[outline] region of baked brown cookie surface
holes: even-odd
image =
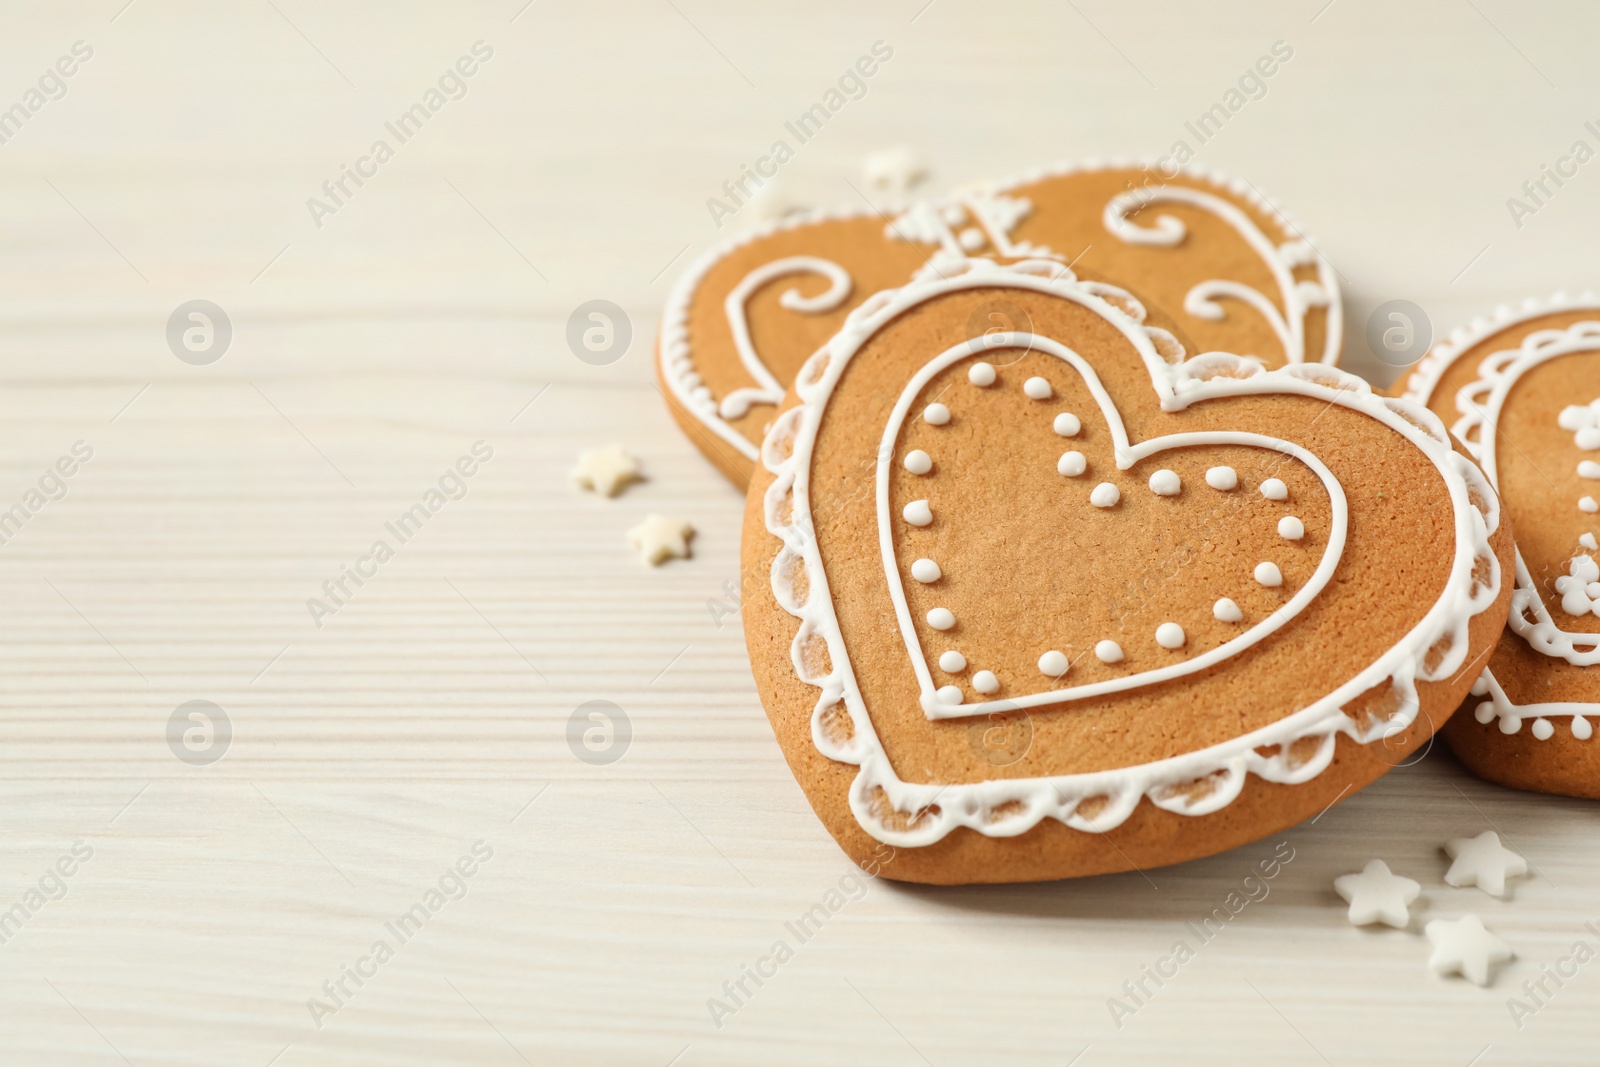
[[[1426,409],[1375,394],[1361,380],[1322,365],[1266,368],[1258,361],[1216,353],[1193,357],[1125,291],[1075,280],[1059,263],[974,261],[869,300],[803,368],[767,435],[748,499],[743,548],[746,636],[754,674],[782,749],[819,816],[850,857],[891,877],[934,884],[1049,879],[1179,862],[1259,838],[1320,811],[1413,754],[1460,703],[1505,621],[1510,547],[1490,485]],[[1017,309],[1018,329],[985,334],[973,314],[999,300]]]
[[[1040,171],[964,194],[884,213],[870,209],[816,214],[793,219],[714,248],[688,270],[669,297],[657,346],[657,372],[670,409],[696,445],[738,486],[748,482],[763,436],[799,366],[871,295],[918,277],[939,277],[945,265],[974,255],[1007,262],[1045,257],[1070,264],[1077,275],[1126,285],[1153,310],[1165,308],[1172,318],[1161,323],[1196,352],[1223,351],[1255,356],[1268,365],[1337,361],[1342,335],[1341,299],[1335,274],[1307,240],[1248,183],[1207,172],[1133,164],[1088,164]],[[1009,307],[986,309],[988,328],[1011,329]]]
[[[1428,405],[1467,444],[1497,487],[1516,539],[1515,583],[1508,632],[1491,657],[1464,714],[1455,717],[1443,735],[1462,761],[1482,777],[1519,788],[1600,799],[1600,740],[1593,737],[1600,714],[1600,462],[1600,299],[1558,297],[1502,310],[1459,331],[1424,358],[1407,382],[1406,396]]]

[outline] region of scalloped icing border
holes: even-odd
[[[1600,314],[1600,297],[1589,290],[1575,296],[1560,291],[1546,298],[1528,297],[1515,307],[1507,304],[1498,305],[1491,314],[1473,318],[1467,325],[1454,328],[1444,341],[1438,343],[1416,363],[1406,380],[1405,399],[1425,406],[1432,397],[1444,373],[1468,350],[1475,347],[1494,334],[1541,316],[1572,311],[1593,310]]]
[[[867,834],[892,846],[919,847],[935,843],[960,825],[992,837],[1016,837],[1048,817],[1084,832],[1105,832],[1121,824],[1145,797],[1164,810],[1196,817],[1214,812],[1235,800],[1250,773],[1277,784],[1299,784],[1318,776],[1332,761],[1339,733],[1362,745],[1404,732],[1420,709],[1417,680],[1438,681],[1458,671],[1467,654],[1469,621],[1492,605],[1500,589],[1500,568],[1488,540],[1499,524],[1498,500],[1476,465],[1453,450],[1442,422],[1424,407],[1374,394],[1367,382],[1334,368],[1311,363],[1265,371],[1257,361],[1214,352],[1175,366],[1164,360],[1141,321],[1143,309],[1124,293],[1133,315],[1089,291],[1056,261],[1027,261],[1007,266],[971,259],[955,275],[877,294],[851,313],[840,333],[804,365],[793,388],[799,403],[776,419],[761,448],[762,462],[775,477],[764,498],[765,526],[781,543],[769,572],[775,599],[800,622],[790,650],[797,678],[821,691],[811,718],[813,742],[825,757],[860,768],[848,792],[851,810]],[[1330,694],[1270,725],[1202,750],[1132,767],[1071,775],[940,785],[904,782],[896,775],[872,726],[856,685],[812,527],[809,508],[809,454],[831,392],[850,359],[875,332],[903,311],[941,294],[984,286],[1024,288],[1072,300],[1118,328],[1142,356],[1164,410],[1179,410],[1198,400],[1235,395],[1292,394],[1312,396],[1370,415],[1403,436],[1434,462],[1455,506],[1456,548],[1449,578],[1433,607],[1395,646]],[[1388,680],[1397,711],[1361,724],[1343,710],[1343,704]],[[797,592],[793,577],[801,569],[806,577],[805,593]],[[1306,756],[1297,743],[1314,738],[1316,751]],[[1484,567],[1488,582],[1475,581],[1476,567]],[[837,721],[842,707],[849,729]],[[1278,746],[1270,756],[1257,749]]]
[[[759,462],[759,449],[720,415],[718,401],[700,379],[688,335],[689,306],[703,278],[717,263],[749,244],[772,235],[816,223],[901,213],[914,207],[917,202],[896,202],[881,210],[871,207],[828,209],[794,214],[743,233],[711,248],[694,261],[674,285],[664,309],[656,353],[659,372],[682,408],[750,461]],[[1185,165],[1169,181],[1182,177],[1208,184],[1244,199],[1288,234],[1296,235],[1311,251],[1328,295],[1329,335],[1321,365],[1336,364],[1342,342],[1342,294],[1330,265],[1316,250],[1311,238],[1249,182],[1200,165]],[[957,202],[970,195],[1005,195],[1014,188],[1072,174],[1132,168],[1161,171],[1156,160],[1115,157],[1029,169],[1011,180],[978,183],[927,202],[938,204]]]
[[[1565,328],[1531,332],[1519,346],[1492,352],[1479,363],[1478,377],[1457,391],[1454,404],[1461,416],[1450,429],[1477,459],[1483,457],[1483,432],[1491,417],[1476,401],[1508,388],[1522,372],[1539,362],[1567,352],[1552,351],[1576,344],[1569,351],[1600,350],[1600,321],[1584,320]],[[1574,298],[1560,292],[1547,299],[1528,298],[1516,310],[1506,305],[1458,330],[1419,363],[1407,385],[1406,397],[1422,404],[1432,397],[1444,374],[1462,355],[1496,333],[1546,315],[1577,311],[1594,311],[1600,318],[1600,297],[1587,292]],[[1550,717],[1569,717],[1573,737],[1586,741],[1595,733],[1585,716],[1600,716],[1600,703],[1564,701],[1519,705],[1511,700],[1489,668],[1485,668],[1471,693],[1484,698],[1474,709],[1475,720],[1484,725],[1497,721],[1501,734],[1516,735],[1531,718],[1530,731],[1536,740],[1549,740],[1556,733]],[[1515,556],[1516,574],[1508,626],[1535,651],[1571,662],[1576,652],[1570,634],[1556,626],[1533,583],[1519,548]],[[1495,471],[1487,470],[1491,482],[1496,482]],[[1537,621],[1527,621],[1530,610]]]

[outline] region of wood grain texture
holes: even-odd
[[[1585,132],[1599,78],[1585,56],[1598,15],[1580,4],[1253,5],[821,4],[473,2],[449,6],[88,0],[6,12],[0,101],[10,106],[78,39],[95,54],[0,152],[0,511],[12,505],[79,439],[96,454],[0,551],[0,913],[30,892],[80,839],[94,852],[0,947],[0,1063],[68,1065],[1072,1063],[1590,1063],[1598,979],[1584,969],[1518,1030],[1504,1002],[1598,921],[1594,806],[1480,784],[1438,751],[1285,835],[1296,858],[1119,1029],[1106,1003],[1228,897],[1271,851],[1267,843],[1167,870],[1015,888],[932,890],[872,882],[802,943],[788,928],[852,872],[789,775],[756,698],[732,606],[742,500],[679,433],[653,385],[648,351],[672,274],[720,237],[704,204],[877,39],[893,42],[896,59],[785,168],[784,179],[823,202],[851,200],[863,153],[902,140],[923,149],[942,188],[1076,155],[1162,153],[1279,38],[1296,56],[1198,155],[1283,200],[1351,286],[1351,366],[1392,378],[1360,345],[1366,313],[1390,297],[1419,301],[1444,328],[1499,300],[1592,283],[1600,178],[1584,171],[1516,229],[1504,201]],[[1430,975],[1420,933],[1350,929],[1330,882],[1376,855],[1423,884],[1422,919],[1476,912],[1520,954],[1489,991]],[[320,629],[305,605],[480,439],[495,457]],[[305,205],[480,39],[495,57],[319,229]],[[307,1007],[481,840],[494,854],[318,1028]],[[1442,839],[1496,828],[1538,868],[1505,902],[1443,884]],[[196,297],[218,302],[235,326],[229,352],[205,368],[178,361],[163,336],[172,309]],[[596,297],[627,309],[634,341],[614,365],[580,363],[564,341],[570,311]],[[226,709],[234,736],[222,760],[196,767],[176,759],[165,736],[174,709],[199,698]],[[634,732],[625,756],[607,767],[579,761],[566,741],[573,710],[597,698],[623,707]],[[618,442],[642,457],[649,480],[611,501],[574,490],[566,476],[580,448]],[[623,532],[652,510],[695,522],[694,558],[648,572],[632,557]],[[720,1028],[706,1005],[783,938],[795,952]]]

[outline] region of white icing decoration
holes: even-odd
[[[1591,532],[1585,532],[1580,536],[1579,541],[1582,546],[1592,552],[1600,549],[1600,542],[1597,542],[1595,535]]]
[[[1537,330],[1528,334],[1518,348],[1497,352],[1481,361],[1478,378],[1457,392],[1456,406],[1463,414],[1451,429],[1480,462],[1492,486],[1498,487],[1499,419],[1511,388],[1530,370],[1552,360],[1577,353],[1600,352],[1600,321],[1583,321],[1562,330]],[[1563,630],[1556,624],[1518,548],[1515,553],[1515,585],[1511,599],[1509,627],[1535,651],[1584,667],[1600,664],[1600,634]],[[1572,710],[1531,713],[1528,708],[1549,708],[1553,705],[1533,705],[1514,710],[1497,685],[1490,686],[1502,731],[1514,734],[1528,714],[1581,714]],[[1561,708],[1583,707],[1582,714],[1600,715],[1600,703],[1581,705],[1554,705]]]
[[[734,237],[702,254],[678,279],[667,300],[656,357],[665,383],[679,405],[720,440],[751,461],[760,461],[759,447],[721,416],[711,391],[702,385],[695,368],[696,352],[688,327],[691,304],[706,276],[729,256],[775,234],[798,231],[824,222],[881,216],[877,207],[864,206],[786,215]],[[1054,255],[1048,249],[1010,240],[1010,233],[1032,209],[1027,199],[1006,195],[1008,190],[1075,174],[1126,168],[1170,170],[1170,162],[1150,159],[1115,159],[1034,169],[967,197],[914,207],[885,228],[891,240],[928,242],[942,247],[928,267],[931,277],[946,269],[944,256],[965,257],[954,234],[969,218],[986,228],[995,255],[1007,258]],[[1192,164],[1181,169],[1182,178],[1231,192],[1288,232],[1296,228],[1248,183]],[[1342,316],[1335,280],[1307,241],[1308,263],[1316,263],[1335,299],[1330,306],[1329,335],[1321,359],[1330,364],[1338,360]],[[1151,329],[1152,339],[1177,345],[1171,334]],[[932,214],[931,224],[913,222],[912,215]],[[771,381],[770,373],[755,378],[765,388]],[[795,308],[799,311],[825,311],[829,308]],[[1288,361],[1299,362],[1291,352]],[[1071,276],[1059,263],[1057,269]]]
[[[1277,587],[1282,585],[1283,577],[1280,569],[1274,562],[1264,561],[1257,564],[1253,572],[1256,581],[1264,587]]]
[[[1058,650],[1050,650],[1043,654],[1038,661],[1039,670],[1045,675],[1052,678],[1058,678],[1067,673],[1071,663],[1066,656]]]
[[[1495,831],[1487,830],[1474,837],[1450,839],[1442,846],[1453,862],[1444,876],[1446,884],[1453,887],[1477,887],[1492,896],[1503,897],[1507,892],[1507,878],[1525,876],[1530,869],[1524,857],[1504,847]]]
[[[1108,639],[1099,641],[1094,648],[1096,657],[1103,662],[1109,664],[1120,662],[1124,659],[1123,651],[1117,642]]]
[[[996,192],[977,192],[962,197],[954,203],[923,202],[913,205],[886,226],[885,235],[891,239],[939,245],[940,251],[930,263],[936,266],[950,260],[958,261],[987,244],[992,245],[994,254],[1006,258],[1028,255],[1048,255],[1049,251],[1011,241],[1010,234],[1031,209],[1030,201]],[[969,218],[974,225],[966,226]]]
[[[1205,477],[1208,486],[1218,490],[1225,491],[1231,490],[1237,487],[1238,481],[1237,475],[1233,468],[1225,466],[1209,468]]]
[[[968,371],[968,379],[974,385],[981,387],[991,386],[996,380],[997,376],[995,368],[990,363],[980,361],[973,364]]]
[[[1077,477],[1082,475],[1087,469],[1086,459],[1081,452],[1069,451],[1062,455],[1058,461],[1057,470],[1059,474],[1069,477]]]
[[[921,475],[927,474],[932,468],[932,461],[928,453],[920,449],[914,449],[905,456],[903,463],[906,470],[914,474]]]
[[[1241,235],[1274,276],[1283,310],[1260,291],[1233,279],[1213,279],[1200,282],[1188,291],[1184,301],[1184,311],[1199,318],[1218,322],[1227,315],[1218,300],[1229,298],[1244,302],[1262,316],[1275,332],[1289,364],[1306,361],[1306,321],[1313,308],[1327,308],[1323,362],[1335,363],[1342,343],[1342,297],[1331,268],[1304,239],[1293,239],[1276,246],[1239,207],[1210,193],[1181,185],[1143,186],[1115,196],[1102,211],[1105,229],[1130,244],[1173,247],[1185,241],[1188,227],[1175,216],[1163,214],[1148,228],[1129,220],[1128,215],[1152,203],[1171,202],[1195,206],[1223,220]],[[1318,281],[1298,280],[1292,275],[1295,266],[1315,265]]]
[[[1310,377],[1291,367],[1236,376],[1191,377],[1187,365],[1169,363],[1149,331],[1070,278],[1056,263],[1025,262],[1003,266],[978,260],[947,267],[948,278],[925,277],[899,290],[879,294],[859,308],[793,387],[798,402],[774,421],[760,455],[774,478],[763,496],[766,527],[782,543],[771,568],[773,595],[799,621],[791,656],[798,679],[818,689],[811,739],[823,757],[858,767],[848,798],[857,821],[873,838],[898,847],[925,847],[961,826],[987,836],[1016,836],[1050,817],[1082,832],[1104,832],[1121,824],[1144,798],[1166,811],[1195,816],[1219,811],[1237,798],[1249,774],[1285,786],[1309,781],[1330,766],[1340,734],[1363,746],[1405,729],[1418,716],[1418,682],[1444,680],[1459,672],[1469,652],[1468,623],[1494,604],[1501,576],[1487,539],[1499,523],[1496,501],[1473,464],[1452,450],[1442,424],[1424,408],[1377,396],[1359,378],[1321,367]],[[999,286],[1042,292],[1085,307],[1123,334],[1145,363],[1163,408],[1174,412],[1211,397],[1301,395],[1346,408],[1378,422],[1432,463],[1449,495],[1455,551],[1437,599],[1395,644],[1331,691],[1269,725],[1208,747],[1152,762],[1100,772],[955,783],[905,781],[895,772],[861,696],[840,629],[811,514],[811,454],[829,400],[856,351],[889,321],[928,300],[959,290]],[[1287,453],[1316,471],[1321,463],[1291,443],[1245,434],[1176,434],[1137,445],[1116,440],[1115,461],[1124,470],[1162,448],[1203,444],[1256,445]],[[1298,608],[1291,600],[1266,620],[1210,653],[1132,679],[1132,686],[1161,681],[1210,666],[1288,622]],[[1330,473],[1324,482],[1334,503],[1325,568],[1297,595],[1309,602],[1332,575],[1345,538],[1343,495]],[[1387,682],[1397,709],[1381,722],[1345,714],[1343,705]],[[975,708],[972,713],[1017,709],[1096,695],[1090,687],[1068,687]],[[884,530],[890,453],[882,455],[878,479],[880,540],[893,560],[893,538]],[[828,648],[829,673],[813,673],[809,645],[819,638]],[[852,726],[844,739],[821,724],[842,707]],[[1038,351],[1046,339],[1008,334],[1001,342]],[[1200,794],[1173,788],[1209,775],[1214,787]],[[798,564],[805,574],[807,593],[798,596],[790,576]],[[1092,815],[1078,809],[1090,797],[1100,798]],[[904,594],[891,579],[891,598],[903,607]],[[881,815],[884,805],[902,817],[887,822]],[[914,671],[926,670],[920,656],[912,657]],[[1310,753],[1295,741],[1316,740]],[[1226,357],[1233,368],[1248,362]],[[988,345],[979,337],[969,351]]]
[[[1049,380],[1036,376],[1028,378],[1023,387],[1025,395],[1035,400],[1047,400],[1053,395],[1053,390]]]
[[[1060,436],[1069,437],[1075,437],[1081,430],[1081,422],[1077,416],[1070,412],[1061,412],[1055,416],[1053,423],[1054,432]]]
[[[997,692],[1000,687],[997,677],[991,671],[983,670],[978,672],[973,676],[972,683],[975,690],[983,694],[991,694]]]
[[[1486,725],[1497,720],[1500,733],[1508,735],[1518,734],[1526,721],[1532,719],[1535,724],[1554,718],[1569,718],[1571,732],[1577,740],[1589,740],[1594,733],[1587,717],[1600,717],[1600,704],[1589,702],[1549,702],[1521,705],[1513,704],[1491,671],[1486,668],[1473,689],[1473,695],[1486,698],[1474,708],[1476,721]],[[1541,730],[1533,730],[1536,739],[1547,740],[1555,733],[1553,725],[1547,735]]]
[[[1096,486],[1090,495],[1090,502],[1095,506],[1101,508],[1109,508],[1115,506],[1120,500],[1120,491],[1113,483],[1103,482]]]
[[[959,673],[965,670],[967,666],[966,658],[959,652],[954,650],[947,650],[940,655],[939,662],[940,669],[948,673]]]
[[[1173,496],[1179,494],[1181,487],[1181,479],[1174,471],[1163,469],[1155,472],[1149,479],[1149,489],[1158,495],[1165,496]]]
[[[942,576],[941,568],[935,561],[925,558],[921,558],[913,562],[911,569],[912,576],[916,581],[926,584],[938,581]]]
[[[1294,516],[1285,516],[1278,521],[1277,530],[1280,536],[1289,540],[1301,540],[1304,536],[1305,530],[1302,520]]]
[[[1165,622],[1156,628],[1155,637],[1158,644],[1167,649],[1174,650],[1183,646],[1186,640],[1186,635],[1182,627],[1174,622]]]
[[[941,403],[931,403],[924,409],[923,418],[928,424],[935,426],[944,426],[950,422],[951,415],[947,406]]]
[[[1492,978],[1493,965],[1515,959],[1515,954],[1509,945],[1486,929],[1478,916],[1469,914],[1458,920],[1435,919],[1427,923],[1424,932],[1434,947],[1428,966],[1441,975],[1458,973],[1480,986],[1487,986]]]
[[[1216,601],[1213,608],[1213,615],[1219,621],[1231,623],[1236,623],[1242,621],[1244,615],[1238,605],[1230,598],[1223,597]]]
[[[907,523],[919,527],[929,526],[933,520],[932,512],[927,500],[920,499],[908,503],[903,510],[903,517]]]
[[[1600,566],[1590,555],[1577,555],[1569,561],[1569,574],[1555,578],[1554,591],[1562,595],[1561,605],[1564,612],[1572,616],[1591,614],[1600,615],[1600,588],[1592,588],[1600,579]]]
[[[959,687],[952,685],[947,685],[940,688],[937,692],[937,698],[942,705],[949,706],[959,706],[965,698]]]
[[[724,302],[725,312],[741,362],[758,385],[734,390],[725,396],[716,409],[722,420],[740,418],[755,404],[777,405],[782,399],[785,391],[755,351],[750,335],[746,305],[753,293],[777,278],[796,273],[816,273],[828,278],[829,288],[814,297],[802,297],[797,289],[789,289],[779,297],[780,306],[802,313],[813,314],[837,309],[851,293],[852,283],[849,273],[837,264],[817,256],[790,256],[763,264],[750,272],[730,292]]]
[[[1578,505],[1580,510],[1587,513],[1591,513],[1600,512],[1600,502],[1593,496],[1585,495],[1579,499]]]
[[[1288,494],[1287,486],[1282,480],[1275,478],[1269,478],[1260,485],[1260,492],[1263,497],[1270,500],[1279,501],[1287,500]]]
[[[949,609],[941,607],[932,608],[927,614],[926,619],[929,626],[940,631],[949,631],[955,624],[955,617]]]

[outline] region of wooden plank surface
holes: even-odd
[[[1594,806],[1488,787],[1437,752],[1284,836],[1294,853],[1269,890],[1203,945],[1191,928],[1222,903],[1277,840],[1167,870],[1039,886],[944,891],[856,881],[792,781],[759,710],[733,605],[741,499],[679,435],[651,384],[648,347],[675,271],[748,217],[715,228],[704,202],[878,39],[895,58],[783,174],[797,195],[848,202],[866,151],[909,142],[931,162],[934,190],[1066,157],[1161,154],[1278,39],[1295,58],[1205,146],[1198,160],[1251,178],[1307,228],[1349,285],[1351,367],[1389,379],[1361,342],[1367,313],[1389,298],[1418,301],[1444,329],[1505,300],[1593,283],[1600,174],[1587,165],[1516,226],[1505,203],[1581,138],[1597,148],[1592,5],[1507,3],[979,4],[964,0],[782,6],[716,2],[414,4],[99,0],[10,7],[0,39],[0,105],[10,105],[79,40],[94,53],[0,150],[0,510],[20,501],[78,440],[94,454],[0,549],[0,905],[39,903],[0,945],[0,1062],[33,1064],[1018,1063],[1593,1063],[1600,978],[1583,968],[1519,1028],[1506,1002],[1600,923]],[[1421,933],[1350,929],[1330,881],[1376,855],[1424,884],[1423,918],[1478,913],[1519,952],[1489,991],[1431,975]],[[319,227],[306,205],[479,40],[493,50],[465,86]],[[306,606],[480,440],[494,457],[321,626]],[[1442,840],[1495,828],[1538,867],[1506,903],[1442,884]],[[634,341],[619,362],[589,367],[566,348],[567,315],[595,297],[626,308]],[[234,326],[229,350],[206,367],[175,359],[164,334],[174,307],[214,300]],[[643,459],[649,480],[611,501],[572,489],[567,474],[580,449],[618,441]],[[575,757],[568,720],[588,700],[612,701],[632,726],[624,756],[603,767]],[[695,523],[694,558],[650,572],[630,553],[623,531],[656,510]],[[176,756],[168,723],[195,699],[221,707],[232,733],[216,762]],[[1195,956],[1119,1026],[1107,1004],[1182,939]],[[787,925],[833,892],[845,902],[804,942]],[[781,940],[793,953],[759,988],[742,976]],[[420,901],[427,917],[401,939],[389,926]]]

